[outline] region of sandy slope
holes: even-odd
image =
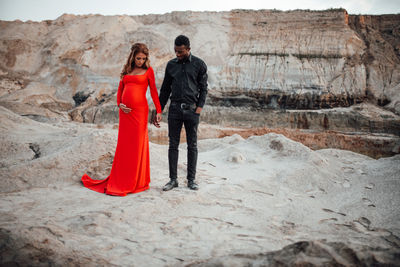
[[[198,178],[200,191],[192,191],[185,187],[186,145],[181,145],[179,168],[180,188],[165,193],[160,189],[168,181],[167,146],[150,143],[152,181],[150,190],[125,197],[112,197],[88,190],[81,185],[79,176],[88,171],[100,179],[109,174],[118,132],[110,127],[98,128],[94,125],[67,122],[46,124],[24,118],[0,107],[1,124],[0,129],[1,138],[0,257],[2,263],[17,262],[21,264],[46,265],[102,265],[139,266],[182,265],[209,259],[241,254],[248,255],[276,250],[298,241],[326,240],[321,242],[338,242],[351,246],[365,245],[382,250],[376,258],[381,262],[400,255],[400,208],[400,155],[377,160],[352,152],[330,149],[314,151],[281,135],[271,134],[244,139],[237,135],[218,139],[200,140],[199,145]],[[29,148],[29,144],[35,144],[36,148]]]

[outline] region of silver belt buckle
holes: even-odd
[[[180,105],[181,109],[186,109],[187,105],[186,103],[181,103]]]

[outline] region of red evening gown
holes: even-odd
[[[153,69],[149,67],[144,75],[125,75],[119,84],[117,96],[117,104],[123,103],[130,108],[132,112],[126,113],[119,109],[119,123],[118,140],[111,171],[109,176],[102,180],[95,180],[84,174],[81,179],[84,186],[92,190],[110,195],[125,196],[130,193],[137,193],[149,189],[150,177],[148,127],[147,129],[148,117],[148,105],[146,97],[146,92],[149,85],[150,87],[150,92],[158,114],[161,112],[161,108],[158,96]]]

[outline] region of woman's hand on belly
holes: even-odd
[[[123,112],[128,113],[131,111],[131,108],[129,108],[124,104],[122,103],[121,102],[119,106]]]

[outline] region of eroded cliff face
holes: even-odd
[[[328,12],[282,12],[266,11],[246,12],[242,11],[232,12],[230,20],[233,28],[230,32],[230,42],[232,46],[222,73],[225,74],[218,85],[222,92],[222,97],[243,94],[254,100],[254,105],[261,107],[305,109],[324,108],[335,106],[349,106],[355,101],[361,101],[365,95],[365,67],[359,62],[365,46],[362,40],[347,25],[345,10]]]
[[[365,102],[382,107],[391,113],[387,133],[399,133],[400,90],[400,15],[370,16],[349,16],[343,8],[324,11],[316,11],[234,10],[230,12],[174,12],[162,15],[126,16],[111,16],[89,15],[82,16],[64,15],[53,21],[32,22],[0,21],[0,90],[0,104],[13,111],[40,121],[59,120],[104,123],[118,121],[118,111],[115,104],[119,75],[133,42],[145,42],[151,50],[151,63],[156,72],[157,85],[161,85],[166,63],[173,57],[173,39],[182,32],[191,38],[192,52],[205,60],[209,68],[209,97],[203,119],[210,122],[223,120],[235,123],[235,118],[261,127],[258,117],[265,118],[265,126],[273,126],[268,117],[279,116],[280,126],[291,128],[313,128],[314,123],[293,123],[289,118],[293,116],[310,120],[310,110],[322,110],[323,123],[317,127],[333,130],[343,129],[357,131],[351,124],[336,127],[337,123],[330,123],[331,108],[349,107]],[[372,124],[376,125],[374,117],[366,117]],[[365,131],[377,132],[373,126]],[[221,117],[215,120],[215,114]]]
[[[221,105],[246,106],[250,105],[256,108],[319,109],[348,106],[367,101],[383,106],[391,103],[392,110],[400,110],[397,98],[400,80],[399,62],[400,19],[399,15],[370,17],[369,23],[358,23],[363,17],[347,15],[346,10],[325,12],[290,12],[256,11],[251,12],[237,11],[231,13],[231,24],[233,29],[230,33],[231,48],[222,72],[220,81],[216,88],[218,93],[211,96],[215,103]]]
[[[399,70],[400,62],[400,15],[369,16],[360,15],[358,16],[349,16],[349,25],[365,43],[366,49],[363,55],[363,63],[366,67],[366,81],[367,95],[373,95],[377,101],[378,105],[386,107],[399,113],[400,107],[400,74]]]

